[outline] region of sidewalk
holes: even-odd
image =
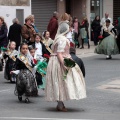
[[[89,50],[86,44],[84,47],[84,49],[76,48],[76,55],[79,57],[87,57],[97,55],[94,53],[95,47],[96,46],[92,45],[90,47],[90,48]]]

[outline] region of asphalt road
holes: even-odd
[[[86,69],[86,80],[87,94],[87,98],[83,100],[77,101],[66,101],[65,104],[68,109],[68,112],[57,112],[55,108],[57,103],[53,102],[46,102],[44,99],[44,91],[40,90],[39,91],[39,97],[35,97],[30,99],[31,103],[27,104],[23,102],[21,103],[18,101],[17,96],[14,95],[14,92],[15,84],[12,84],[5,80],[3,76],[3,72],[0,73],[0,120],[65,120],[63,119],[71,120],[69,119],[76,120],[86,119],[99,120],[120,120],[120,94],[119,92],[101,89],[98,88],[99,86],[104,85],[112,81],[114,81],[114,79],[120,79],[120,56],[113,56],[113,60],[106,60],[104,55],[99,55],[95,56],[94,56],[82,58],[84,62]]]

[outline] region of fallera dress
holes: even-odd
[[[57,54],[57,52],[61,52],[63,57],[66,58],[71,58],[70,54],[69,53],[69,48],[70,44],[68,39],[63,35],[58,35],[55,40],[53,44],[52,49],[53,53],[52,53],[50,58],[49,61],[47,69],[46,82],[46,100],[49,101],[60,101],[73,100],[77,100],[81,99],[86,98],[86,88],[84,78],[82,73],[80,69],[76,63],[76,66],[74,67],[69,69],[66,79],[64,79],[64,76],[65,72],[61,64],[58,59]]]
[[[100,42],[100,43],[95,49],[95,53],[99,54],[110,55],[114,55],[119,54],[119,51],[115,37],[116,33],[115,28],[114,30],[114,26],[110,25],[108,28],[105,26],[103,26],[103,31],[102,29],[104,39]]]

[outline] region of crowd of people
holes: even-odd
[[[89,25],[88,21],[86,17],[84,17],[81,23],[78,21],[77,17],[72,18],[69,14],[65,13],[60,17],[60,22],[58,23],[59,16],[58,12],[54,12],[52,18],[51,18],[45,31],[41,35],[35,24],[34,15],[30,15],[25,19],[25,23],[22,27],[19,23],[19,21],[17,18],[13,19],[13,25],[11,25],[8,32],[7,26],[5,22],[3,17],[0,17],[0,41],[1,61],[4,66],[4,61],[6,62],[5,64],[4,75],[5,79],[16,83],[15,89],[15,93],[18,97],[18,101],[22,101],[24,95],[26,96],[25,101],[27,104],[29,101],[29,97],[34,96],[38,96],[38,88],[45,90],[45,97],[47,101],[57,101],[57,110],[60,111],[67,111],[67,110],[63,102],[67,100],[78,100],[86,98],[86,92],[85,79],[84,81],[85,75],[85,69],[84,64],[82,60],[76,56],[76,47],[81,48],[79,49],[84,49],[84,43],[86,42],[88,45],[88,49],[90,48],[89,39]],[[103,54],[107,55],[106,59],[111,59],[112,57],[111,55],[119,54],[119,42],[116,41],[119,31],[119,26],[118,29],[118,33],[112,24],[112,21],[108,14],[106,13],[104,18],[101,21],[99,16],[96,16],[94,21],[92,22],[92,26],[94,37],[94,43],[96,46],[95,53],[99,54]],[[81,46],[79,40],[79,36],[81,36]],[[117,24],[118,26],[120,19],[118,19]]]
[[[0,17],[0,45],[1,59],[4,66],[5,64],[4,74],[4,78],[15,84],[15,95],[17,95],[19,101],[23,101],[23,96],[26,96],[25,101],[27,103],[29,103],[29,97],[34,96],[38,96],[38,88],[45,90],[45,97],[47,101],[55,101],[58,103],[56,109],[59,111],[67,111],[67,110],[63,102],[67,100],[78,100],[86,98],[86,89],[84,77],[85,77],[85,69],[84,64],[82,60],[76,56],[76,53],[74,39],[74,33],[77,41],[78,37],[79,30],[75,29],[78,27],[77,20],[75,20],[73,26],[72,18],[69,14],[65,13],[60,17],[60,23],[58,23],[58,19],[59,15],[57,12],[53,12],[53,16],[48,24],[47,30],[40,34],[39,31],[35,25],[34,15],[30,15],[25,19],[25,23],[22,27],[19,23],[19,21],[17,18],[13,19],[13,25],[11,25],[8,32],[7,26],[5,22],[3,17]]]

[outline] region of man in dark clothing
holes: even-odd
[[[58,14],[59,13],[55,12],[53,13],[53,17],[50,19],[47,29],[50,33],[50,38],[54,40],[57,32],[58,26]]]
[[[9,29],[8,40],[16,42],[16,50],[18,50],[19,45],[20,47],[21,39],[21,31],[22,27],[19,23],[18,19],[16,18],[14,19],[13,20],[13,25],[11,25]]]
[[[70,47],[70,54],[73,60],[77,63],[80,68],[82,72],[84,77],[85,77],[85,69],[83,61],[75,55],[76,53],[76,51],[74,47]]]

